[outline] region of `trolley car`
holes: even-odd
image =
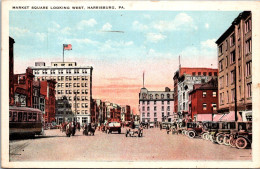
[[[9,106],[9,134],[10,136],[17,135],[30,136],[34,137],[35,135],[39,135],[41,134],[43,125],[42,124],[42,112],[41,110],[32,108],[24,107]]]

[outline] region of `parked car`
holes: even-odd
[[[106,130],[106,132],[107,134],[117,131],[120,135],[121,131],[121,126],[120,122],[109,122],[107,125]]]
[[[155,125],[154,122],[150,122],[150,126],[149,124],[150,128],[154,128]]]

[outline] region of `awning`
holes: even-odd
[[[235,121],[235,112],[233,111],[229,113],[224,115],[220,120],[221,121]]]
[[[218,121],[226,114],[217,114],[213,116],[213,121]]]
[[[197,114],[197,121],[211,121],[212,119],[212,114]]]

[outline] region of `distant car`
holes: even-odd
[[[154,128],[154,122],[150,122],[150,128]]]
[[[121,126],[120,122],[109,122],[107,126],[107,130],[106,131],[108,134],[114,132],[112,131],[117,131],[120,135],[121,131]]]

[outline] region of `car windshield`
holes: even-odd
[[[109,123],[109,126],[112,127],[120,127],[120,123]]]

